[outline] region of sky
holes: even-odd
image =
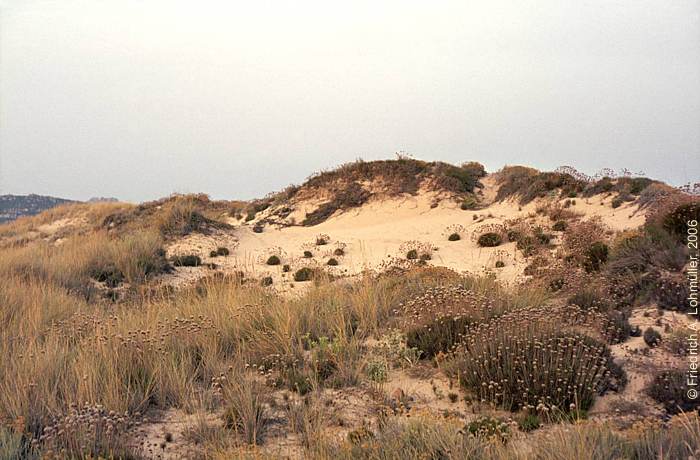
[[[0,0],[0,193],[37,193],[76,199],[104,196],[135,202],[154,199],[174,193],[202,192],[218,199],[251,199],[302,181],[312,173],[358,159],[392,158],[400,150],[420,159],[452,162],[479,161],[491,172],[507,164],[522,164],[548,170],[567,164],[589,174],[604,168],[627,168],[677,185],[700,180],[700,2],[694,0],[351,1],[258,1]]]

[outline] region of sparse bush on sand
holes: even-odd
[[[280,257],[276,255],[270,255],[266,261],[266,264],[272,266],[280,265],[281,261]]]
[[[177,267],[196,267],[201,265],[201,258],[196,255],[187,254],[189,255],[179,255],[171,257],[172,264]]]
[[[484,247],[492,247],[499,246],[502,242],[502,237],[496,233],[491,232],[480,235],[477,242],[479,246]]]
[[[306,267],[301,268],[295,272],[294,276],[294,280],[298,282],[308,281],[312,279],[314,275],[314,271],[310,268]]]

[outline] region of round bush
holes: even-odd
[[[495,266],[497,268],[501,268],[505,267],[505,263],[503,261],[499,260],[500,261],[496,261]]]
[[[279,265],[281,262],[280,258],[276,255],[272,255],[267,259],[266,263],[267,265],[276,266],[274,265]]]
[[[601,267],[608,259],[609,248],[605,243],[601,242],[595,242],[590,246],[586,252],[586,260],[584,263],[584,267],[587,272],[598,271]]]
[[[418,252],[416,249],[412,249],[408,251],[406,255],[406,258],[410,260],[414,260],[418,259]]]
[[[218,247],[216,250],[217,255],[222,256],[228,256],[230,253],[229,249],[225,247]]]
[[[449,235],[448,240],[449,241],[458,241],[462,238],[461,237],[459,233],[453,233]]]
[[[684,243],[687,236],[687,222],[691,220],[700,220],[700,201],[694,201],[689,203],[683,204],[677,207],[666,215],[663,219],[663,227],[670,233],[677,237],[680,242]]]
[[[298,282],[308,281],[312,279],[314,273],[312,269],[307,267],[303,267],[296,271],[294,275],[294,280]]]
[[[651,327],[648,327],[643,334],[643,338],[646,344],[651,348],[657,347],[661,341],[661,337],[660,333]]]
[[[336,256],[343,256],[345,253],[344,249],[342,248],[336,248],[333,254]]]
[[[312,252],[307,250],[303,252],[303,257],[306,258],[312,258],[313,256]]]
[[[483,234],[479,237],[477,242],[479,246],[484,247],[492,247],[499,246],[502,242],[501,236],[497,233],[492,232],[488,232]]]
[[[555,231],[565,231],[567,228],[567,222],[562,220],[556,221],[552,228]]]
[[[686,382],[686,376],[684,372],[679,370],[668,370],[657,373],[647,388],[647,394],[656,401],[664,405],[665,409],[672,414],[676,414],[682,411],[687,413],[697,409],[700,404],[700,399],[690,399],[687,394],[688,390]]]
[[[270,276],[266,276],[261,279],[261,285],[264,286],[269,286],[273,284],[273,278]]]
[[[291,268],[289,264],[285,264],[284,266],[283,264],[282,271],[286,273],[287,271],[288,273],[291,269]]]
[[[337,266],[339,264],[337,260],[335,258],[331,258],[327,261],[327,265],[332,266]]]
[[[176,256],[172,258],[172,262],[174,266],[192,267],[201,266],[201,258],[196,255],[183,255],[181,256]]]

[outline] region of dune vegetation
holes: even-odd
[[[696,198],[668,190],[644,201],[645,193],[659,184],[648,180],[610,180],[611,185],[584,183],[562,173],[541,173],[525,168],[500,172],[496,200],[515,200],[515,209],[535,200],[531,220],[517,219],[466,229],[478,212],[459,209],[464,196],[476,197],[486,210],[490,204],[476,194],[486,173],[472,162],[460,167],[403,160],[378,164],[361,164],[314,176],[304,186],[277,195],[266,204],[213,201],[204,196],[177,196],[137,206],[111,203],[63,206],[0,227],[0,458],[329,458],[622,459],[694,458],[700,449],[698,405],[684,395],[678,364],[687,351],[677,338],[687,323],[678,323],[689,308],[685,272],[689,252],[682,237],[684,220],[699,217]],[[441,247],[407,242],[388,266],[345,277],[341,271],[355,250],[313,229],[314,238],[293,257],[282,250],[267,251],[256,266],[273,271],[275,277],[226,264],[242,251],[218,243],[197,253],[175,254],[171,248],[194,236],[246,231],[246,238],[256,238],[257,212],[289,206],[287,201],[338,180],[350,185],[309,213],[301,228],[328,220],[343,206],[360,206],[364,203],[342,198],[354,185],[373,180],[380,169],[388,174],[382,183],[412,176],[396,193],[420,193],[421,182],[439,178],[440,189],[455,192],[455,222],[439,236]],[[647,215],[644,226],[616,232],[561,203],[601,194],[635,202]],[[463,273],[440,266],[441,252],[463,250],[467,244],[475,251],[492,251],[498,264],[481,273]],[[504,284],[492,271],[513,267],[504,246],[525,264],[522,280]],[[619,354],[631,343],[639,345],[639,359],[650,359],[640,388],[634,359]],[[188,283],[171,284],[180,273],[197,274]]]

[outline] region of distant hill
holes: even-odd
[[[29,216],[38,214],[45,210],[52,208],[59,205],[73,202],[75,201],[54,197],[31,194],[29,195],[0,195],[0,224],[11,221],[23,216]]]

